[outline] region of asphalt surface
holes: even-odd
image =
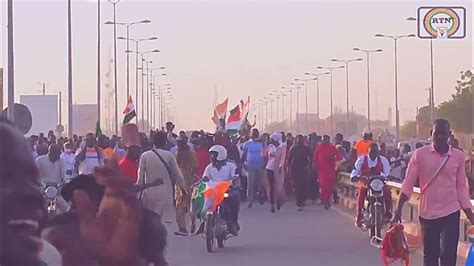
[[[200,236],[191,236],[187,237],[175,236],[173,233],[176,228],[169,228],[169,244],[167,252],[167,258],[171,266],[205,266],[215,266],[219,265],[234,266],[240,265],[251,266],[264,266],[268,265],[277,266],[297,265],[304,266],[383,266],[378,249],[369,245],[369,238],[367,234],[354,227],[351,215],[340,209],[332,209],[327,211],[320,205],[309,205],[302,212],[298,212],[294,203],[290,202],[283,206],[282,210],[274,214],[270,213],[269,205],[256,205],[251,209],[247,209],[246,205],[242,205],[240,220],[241,228],[240,235],[227,241],[224,249],[218,249],[213,253],[207,253],[204,239]],[[411,256],[411,265],[422,265],[421,255],[416,253]],[[391,265],[402,265],[400,262]],[[463,265],[460,261],[459,266]]]

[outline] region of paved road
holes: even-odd
[[[358,266],[382,266],[378,250],[368,244],[368,237],[353,226],[352,220],[347,216],[335,210],[326,211],[319,205],[309,206],[302,212],[297,212],[294,203],[289,203],[282,208],[281,212],[274,214],[270,213],[268,205],[262,206],[258,205],[251,209],[242,206],[240,221],[242,230],[239,236],[226,242],[226,247],[210,254],[205,250],[205,242],[200,236],[184,237],[174,236],[171,232],[167,257],[171,266],[224,266],[264,266],[268,265],[277,266],[297,265],[302,266],[341,266],[345,265]],[[422,265],[420,255],[413,255],[411,265]]]

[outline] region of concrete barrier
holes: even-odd
[[[404,207],[402,219],[407,232],[414,235],[422,234],[421,233],[418,214],[418,207],[420,200],[420,188],[414,188],[414,192],[408,203]],[[356,208],[357,183],[351,182],[349,173],[339,173],[338,176],[339,181],[337,187],[338,185],[339,194],[341,198],[341,204],[348,208],[352,209]],[[458,255],[465,258],[471,244],[467,241],[467,231],[469,228],[470,224],[463,212],[461,212],[460,229],[460,236],[458,248]],[[389,182],[385,183],[391,190],[395,208],[401,192],[401,183]],[[474,207],[474,200],[471,201]]]

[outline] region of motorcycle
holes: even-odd
[[[56,216],[59,212],[57,205],[57,198],[59,195],[59,190],[56,184],[45,183],[44,185],[43,183],[44,189],[44,195],[47,201],[47,209],[48,217],[52,217]]]
[[[384,198],[383,189],[385,185],[384,177],[380,176],[373,176],[369,177],[363,177],[361,178],[368,180],[366,201],[367,203],[364,207],[362,211],[363,216],[361,230],[365,232],[365,231],[369,231],[370,237],[370,243],[372,246],[379,247],[383,240],[382,235],[382,230],[387,224],[385,217],[385,203]]]
[[[237,231],[239,230],[238,225],[234,224],[227,219],[229,216],[230,211],[229,207],[226,203],[230,196],[232,189],[232,181],[224,181],[218,183],[212,188],[208,187],[204,192],[204,196],[206,199],[206,205],[212,205],[206,207],[204,218],[204,237],[206,241],[206,248],[209,253],[213,252],[213,249],[216,241],[218,248],[223,248],[225,241],[235,236]]]

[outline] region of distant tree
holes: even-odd
[[[464,133],[474,133],[473,124],[473,116],[474,108],[473,110],[474,101],[472,85],[473,79],[473,73],[469,70],[461,72],[461,79],[457,81],[456,89],[456,93],[452,95],[451,99],[440,104],[438,110],[438,117],[445,118],[449,120],[451,124],[453,130]]]
[[[426,125],[430,125],[432,124],[431,117],[431,113],[430,104],[428,103],[429,104],[418,109],[418,113],[416,117],[416,121],[422,124]],[[435,107],[435,112],[437,112],[436,108]]]
[[[414,135],[416,135],[417,127],[417,121],[408,121],[401,127],[400,131],[400,135],[401,139],[409,139]]]

